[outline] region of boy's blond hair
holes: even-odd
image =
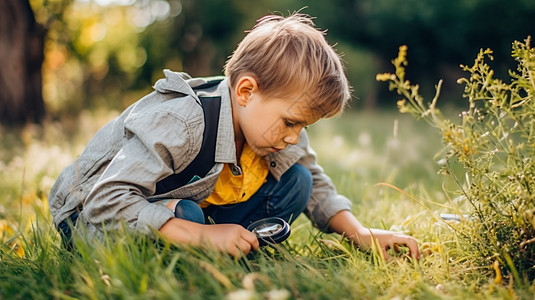
[[[341,113],[351,97],[350,86],[346,77],[340,57],[324,38],[325,32],[317,30],[310,16],[298,13],[286,17],[275,15],[269,15],[261,18],[253,28],[240,43],[225,65],[225,75],[229,78],[230,86],[234,87],[240,75],[251,72],[257,81],[260,92],[267,96],[278,97],[284,97],[295,96],[293,89],[298,89],[304,93],[297,98],[305,97],[308,102],[313,113],[323,117],[330,117]]]

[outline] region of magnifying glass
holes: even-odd
[[[280,243],[287,239],[290,235],[291,231],[290,226],[286,221],[280,218],[276,217],[270,217],[258,220],[250,224],[247,229],[256,235],[258,239],[261,246],[265,246],[269,244],[275,244]]]

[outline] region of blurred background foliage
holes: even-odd
[[[162,68],[188,72],[194,76],[221,75],[224,63],[238,43],[259,17],[271,13],[287,14],[305,7],[302,12],[315,16],[318,27],[328,29],[327,40],[336,45],[346,62],[348,76],[355,89],[352,108],[374,108],[383,105],[394,108],[395,101],[385,86],[375,81],[376,73],[391,71],[390,60],[395,56],[399,45],[408,45],[410,66],[408,78],[423,85],[423,94],[434,92],[424,87],[432,87],[441,78],[445,79],[442,103],[455,103],[462,92],[456,81],[462,74],[458,64],[470,64],[480,48],[492,48],[495,52],[496,64],[494,68],[499,72],[506,72],[514,63],[510,57],[511,43],[515,40],[522,40],[535,32],[535,0],[466,0],[450,1],[428,0],[333,0],[329,1],[281,0],[258,0],[254,1],[224,0],[29,0],[37,22],[43,25],[47,31],[44,47],[43,80],[43,96],[49,115],[56,119],[67,115],[74,116],[83,109],[122,109],[149,91],[155,80],[163,76]]]

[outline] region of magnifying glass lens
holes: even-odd
[[[267,224],[261,225],[253,230],[252,232],[256,234],[257,236],[262,237],[269,237],[275,234],[276,234],[282,230],[283,226],[279,224],[271,224]]]
[[[279,243],[285,240],[289,237],[290,233],[290,225],[284,220],[280,218],[276,217],[268,217],[270,218],[261,219],[250,224],[247,229],[256,235],[259,240],[261,246]]]

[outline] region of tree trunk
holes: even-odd
[[[19,125],[31,122],[41,122],[45,114],[45,109],[42,94],[42,83],[41,68],[44,57],[44,43],[45,31],[44,27],[37,23],[28,0],[0,0],[0,123],[7,125]]]

